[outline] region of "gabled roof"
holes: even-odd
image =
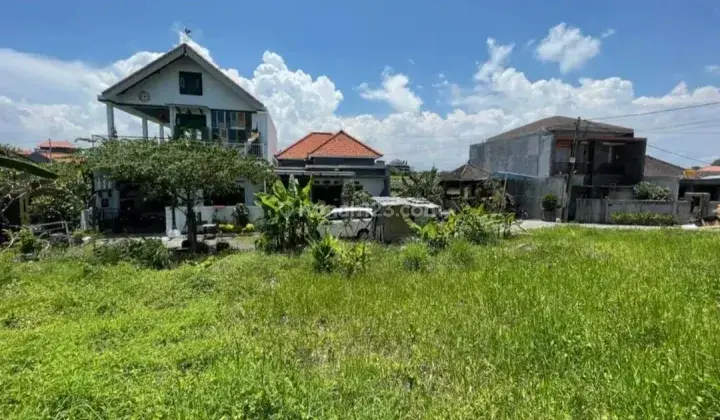
[[[578,119],[561,116],[555,116],[542,119],[488,138],[486,141],[491,141],[508,139],[531,133],[542,131],[573,131],[577,120]],[[585,120],[581,120],[579,128],[582,132],[586,131],[591,132],[601,132],[611,134],[633,134],[634,130],[630,128],[601,123]]]
[[[78,146],[74,144],[67,141],[59,141],[47,140],[49,141],[42,142],[38,144],[39,149],[40,148],[53,148],[74,149],[78,149]]]
[[[275,155],[276,159],[307,159],[311,157],[327,157],[376,159],[382,157],[382,154],[371,148],[342,130],[334,134],[326,132],[313,132],[307,135]]]
[[[480,181],[488,178],[491,174],[470,163],[467,163],[449,172],[444,172],[440,174],[442,180],[449,181],[462,181],[466,182],[475,181]]]
[[[649,177],[657,176],[676,177],[682,177],[684,173],[685,168],[670,163],[653,157],[646,154],[645,159],[643,175]]]
[[[101,101],[111,101],[117,95],[121,94],[182,57],[187,56],[198,64],[208,73],[212,75],[227,87],[259,111],[266,110],[265,106],[258,100],[229,77],[216,66],[211,63],[186,43],[182,43],[176,47],[147,65],[114,84],[101,93],[97,98]]]
[[[705,176],[716,175],[720,174],[720,166],[714,165],[708,165],[701,168],[696,171],[697,175],[701,177]]]

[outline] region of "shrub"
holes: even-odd
[[[625,212],[621,213],[611,213],[611,223],[621,225],[633,225],[656,226],[670,226],[676,224],[676,221],[673,215],[669,214],[653,213],[636,213]]]
[[[233,209],[233,216],[235,220],[235,224],[238,226],[244,226],[248,223],[249,217],[249,213],[247,208],[244,203],[237,203]]]
[[[96,262],[103,264],[112,265],[118,264],[122,261],[126,261],[145,268],[163,269],[170,268],[171,264],[170,252],[159,239],[144,239],[142,240],[126,240],[98,246],[93,249],[93,256]]]
[[[249,223],[243,228],[244,232],[249,233],[255,232],[255,227],[253,224]]]
[[[339,264],[340,256],[342,252],[341,246],[338,239],[329,233],[327,231],[320,240],[313,241],[310,246],[310,249],[313,260],[313,267],[316,272],[332,272]]]
[[[262,234],[256,244],[261,249],[267,252],[273,252],[300,251],[319,236],[318,227],[326,221],[324,208],[313,203],[310,199],[310,191],[312,184],[312,177],[305,187],[300,188],[296,179],[291,177],[287,189],[279,179],[273,185],[271,193],[257,193],[258,203],[263,209],[263,225]]]
[[[421,226],[412,222],[409,223],[411,227],[421,241],[426,244],[430,252],[437,253],[446,247],[454,232],[453,225],[449,222],[438,222],[434,220],[430,220],[425,224]]]
[[[232,224],[219,224],[218,227],[219,230],[224,233],[231,233],[235,231],[236,230],[236,226]]]
[[[20,252],[24,254],[32,254],[39,250],[41,246],[39,240],[30,229],[24,227],[19,230],[17,238]]]
[[[645,181],[636,184],[633,188],[633,192],[635,199],[642,200],[671,201],[671,195],[669,187],[664,187]]]
[[[227,242],[223,241],[219,241],[216,245],[216,252],[219,253],[227,251],[230,249],[230,244]]]
[[[348,249],[342,249],[340,256],[340,266],[345,275],[349,276],[366,271],[370,258],[370,252],[366,243],[362,242],[355,244]]]
[[[550,193],[546,194],[542,197],[542,199],[541,206],[544,211],[552,211],[558,208],[558,204],[559,202],[558,198],[555,194]]]
[[[409,271],[425,271],[429,269],[430,257],[430,253],[428,247],[425,243],[417,241],[413,241],[404,246],[401,253],[403,261],[404,268]]]

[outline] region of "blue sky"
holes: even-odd
[[[625,1],[581,2],[573,1],[532,2],[434,1],[332,1],[328,0],[242,2],[185,2],[158,0],[151,2],[44,1],[5,2],[0,20],[0,47],[20,53],[56,58],[65,63],[78,62],[91,68],[102,68],[143,51],[164,52],[178,42],[177,30],[187,26],[193,30],[193,40],[210,50],[213,58],[222,68],[235,68],[242,77],[250,78],[267,50],[280,55],[291,71],[303,71],[314,79],[325,74],[343,96],[331,114],[335,120],[368,114],[381,121],[408,110],[388,101],[364,98],[358,86],[367,82],[366,91],[380,89],[386,67],[388,76],[401,74],[409,80],[405,86],[423,103],[411,110],[435,113],[442,119],[455,110],[477,113],[484,109],[462,107],[462,99],[487,88],[473,78],[490,55],[486,39],[493,38],[498,45],[515,45],[502,67],[518,69],[530,82],[555,79],[576,87],[580,78],[607,80],[614,77],[631,82],[634,97],[662,98],[683,80],[690,94],[695,88],[720,85],[720,71],[711,71],[709,66],[720,65],[720,4],[716,1]],[[540,60],[537,48],[552,28],[562,23],[597,42],[598,52],[571,70],[563,72],[558,59]],[[0,83],[0,94],[16,102],[25,99],[18,85],[4,92]],[[452,100],[448,100],[449,93],[438,86],[440,72],[457,89]],[[618,114],[619,106],[592,110],[592,114]],[[524,114],[504,121],[512,125],[531,116]],[[493,88],[492,95],[507,94],[507,88]],[[693,151],[692,156],[705,156],[706,152]],[[553,109],[571,109],[553,103]],[[720,155],[720,148],[707,155]],[[55,97],[49,103],[63,102]]]

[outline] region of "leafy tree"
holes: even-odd
[[[717,159],[713,161],[712,164],[714,166],[719,166],[720,164],[720,159]]]
[[[45,184],[43,188],[33,194],[27,209],[31,222],[77,221],[82,210],[87,208],[91,193],[91,181],[85,165],[81,163],[62,162],[43,165],[49,170],[56,174],[57,178]]]
[[[505,187],[502,181],[494,179],[488,179],[479,183],[475,194],[475,205],[482,205],[487,212],[492,213],[513,213],[515,210],[515,200],[513,196],[507,192]]]
[[[131,182],[141,187],[146,195],[156,197],[170,197],[172,208],[179,208],[186,214],[190,249],[195,252],[197,239],[197,222],[194,208],[201,199],[204,194],[222,194],[230,192],[241,177],[254,183],[261,183],[273,177],[272,169],[267,162],[253,157],[240,157],[236,151],[213,142],[194,141],[187,138],[158,142],[154,140],[107,140],[88,152],[88,165],[94,172],[104,174],[114,181]]]
[[[430,171],[420,172],[414,172],[402,177],[402,185],[400,191],[401,196],[406,197],[424,198],[436,204],[442,204],[443,191],[437,169],[433,167]]]
[[[351,206],[366,204],[370,202],[371,196],[359,182],[355,181],[352,181],[344,183],[341,195],[342,201],[344,205]]]
[[[258,247],[268,252],[298,251],[302,249],[319,236],[318,227],[326,221],[324,207],[313,203],[310,199],[310,191],[312,184],[312,179],[301,189],[295,177],[291,177],[287,189],[279,179],[274,183],[270,193],[256,193],[257,203],[263,210],[263,232],[257,243]]]

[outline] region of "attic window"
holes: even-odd
[[[185,95],[189,95],[202,96],[203,93],[202,88],[202,74],[194,72],[179,72],[179,93]]]

